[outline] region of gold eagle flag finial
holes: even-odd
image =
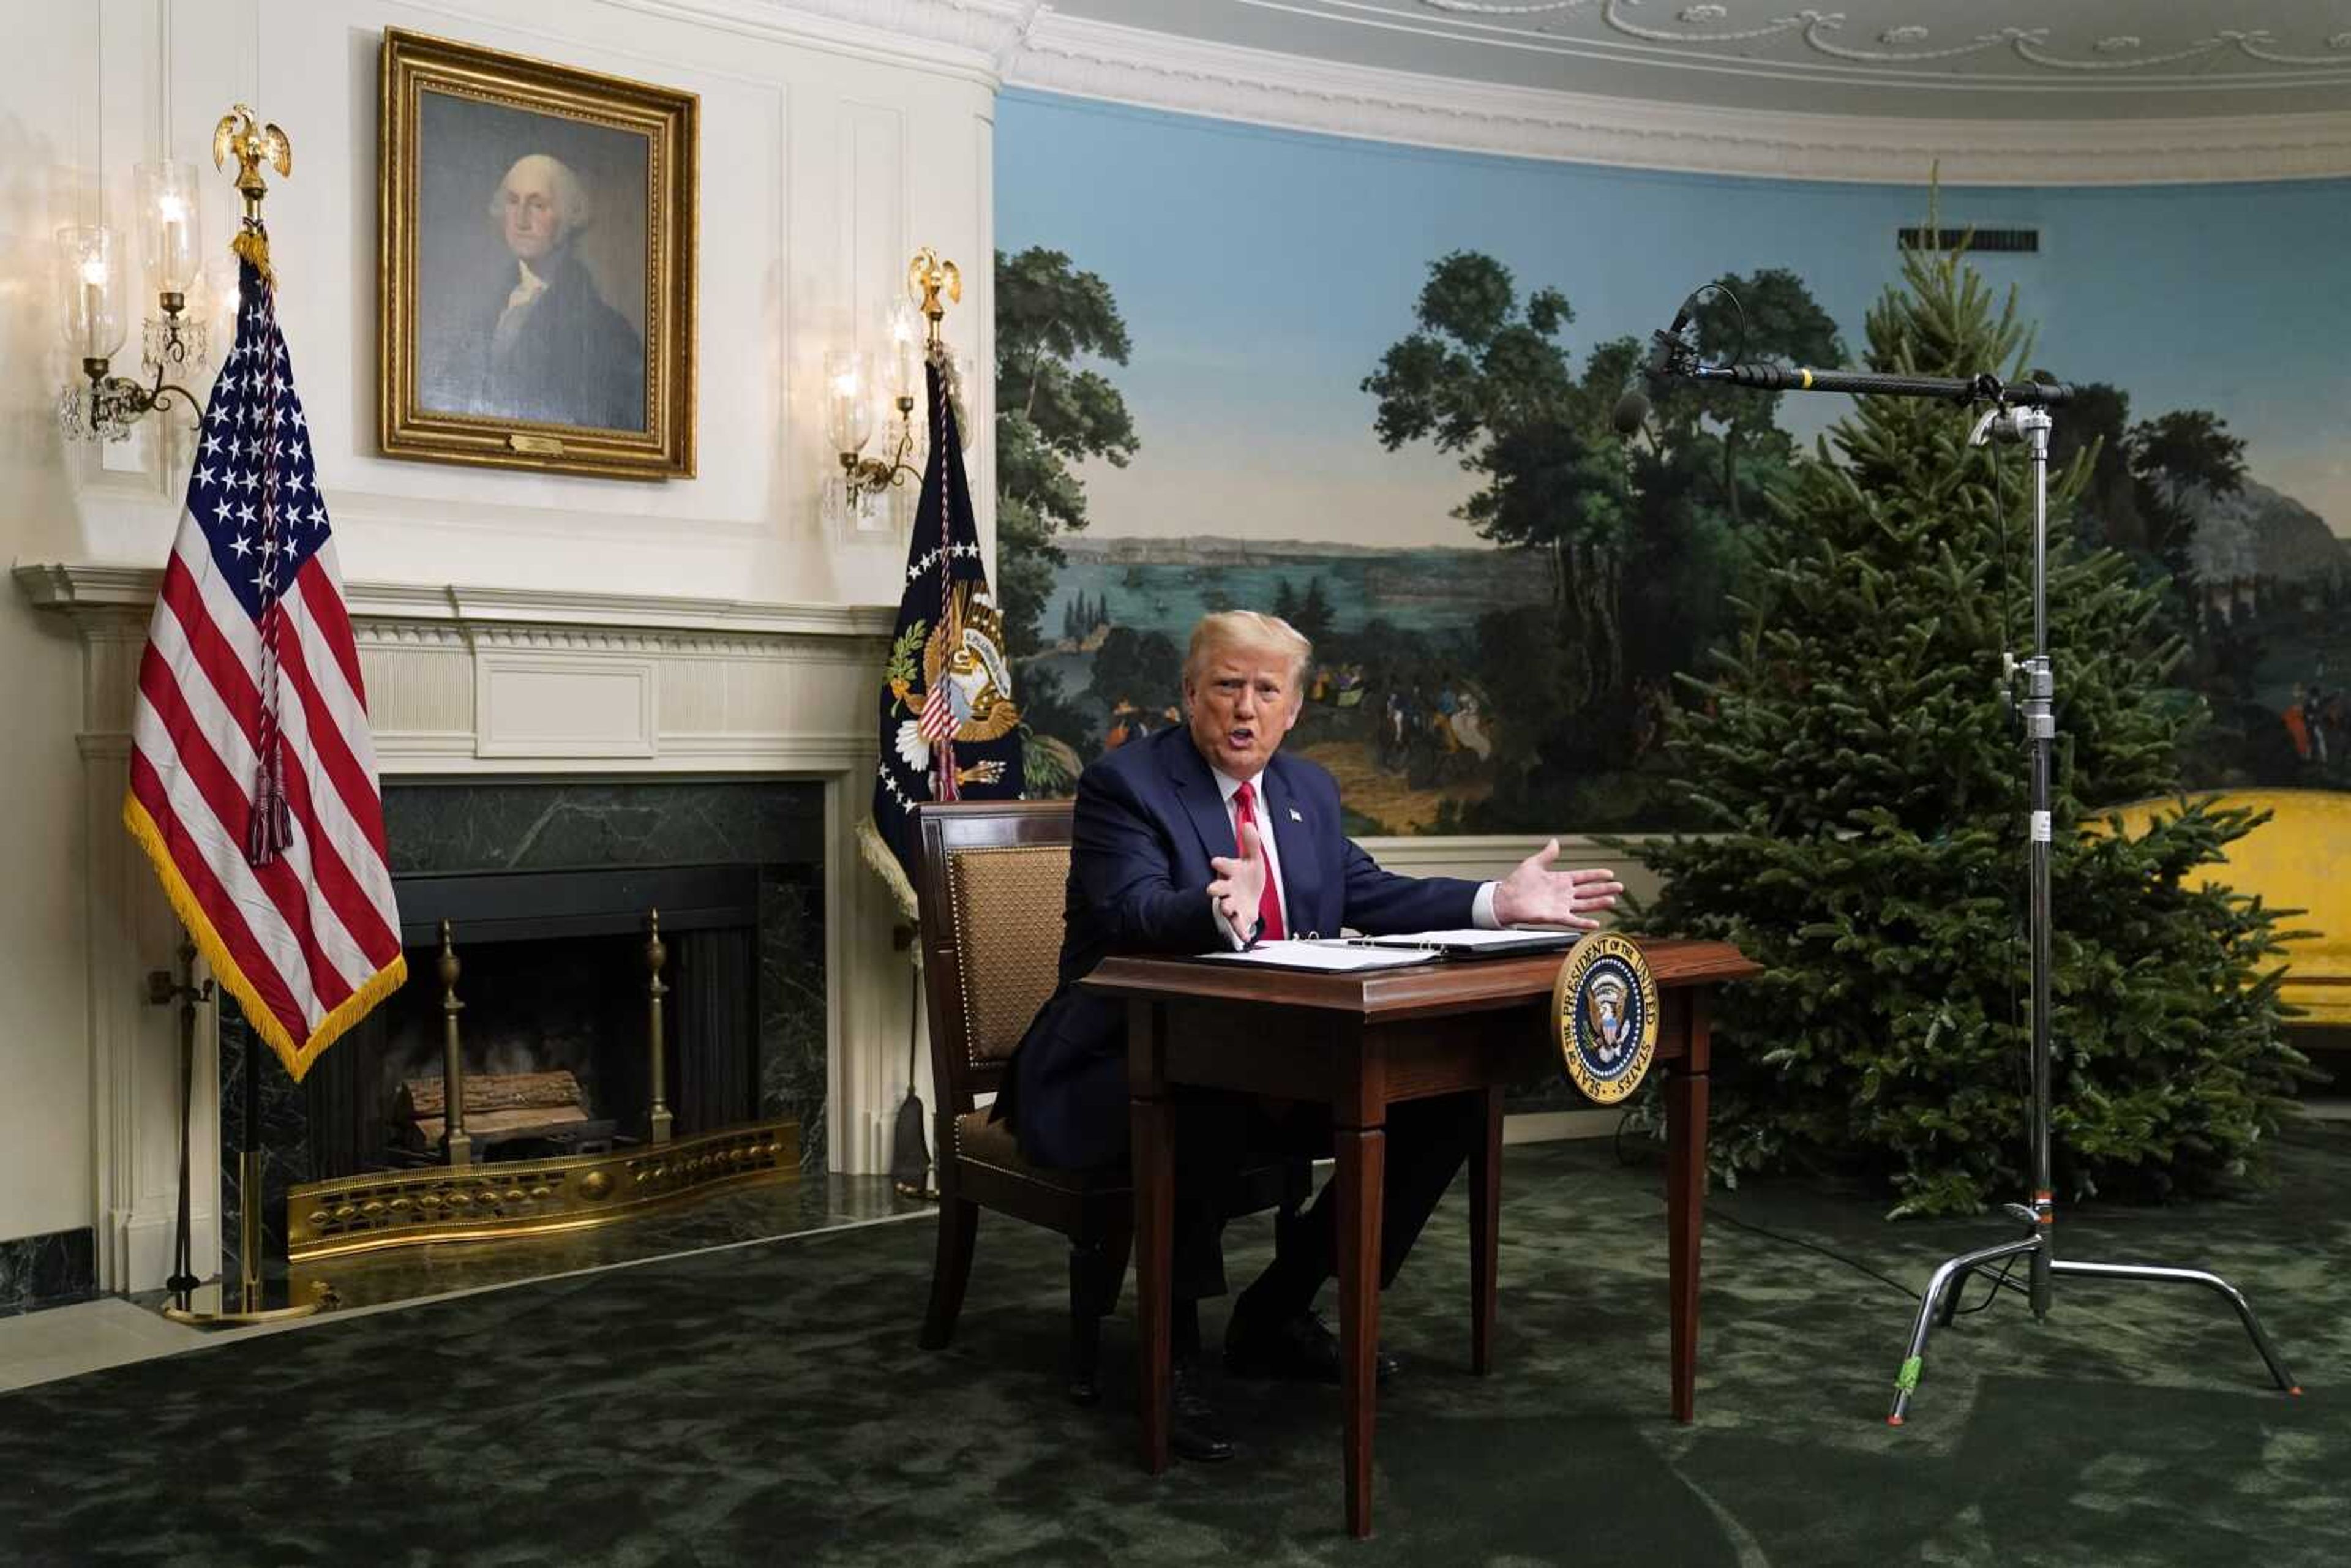
[[[941,260],[931,247],[925,246],[917,251],[910,261],[907,277],[909,296],[917,301],[927,321],[927,340],[936,344],[947,306],[961,301],[960,269],[951,261]]]
[[[266,280],[270,277],[266,236],[260,224],[260,206],[267,189],[260,171],[265,162],[275,168],[281,178],[290,178],[292,159],[289,137],[275,123],[256,124],[256,116],[249,107],[239,102],[217,122],[212,146],[216,168],[225,170],[232,154],[239,164],[235,184],[245,202],[245,225],[231,246],[236,254],[255,267]]]

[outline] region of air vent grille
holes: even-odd
[[[1944,228],[1932,230],[1913,226],[1897,230],[1897,249],[1906,250],[1930,248],[1940,251],[1967,250],[1978,252],[2038,254],[2040,237],[2038,229],[2011,227]]]

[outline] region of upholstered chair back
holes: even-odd
[[[916,881],[929,1004],[934,1075],[944,1110],[967,1112],[976,1096],[998,1087],[1005,1064],[1056,985],[1071,852],[1071,808],[1068,801],[928,803],[919,809],[923,862]]]

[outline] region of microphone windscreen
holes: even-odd
[[[1630,436],[1643,429],[1650,411],[1650,401],[1644,392],[1636,389],[1625,392],[1615,403],[1613,414],[1613,425],[1620,435]]]

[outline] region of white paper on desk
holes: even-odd
[[[1205,959],[1278,967],[1331,972],[1347,972],[1387,968],[1432,962],[1440,956],[1434,948],[1375,947],[1302,940],[1264,941],[1247,950],[1221,950],[1196,955]]]
[[[1505,928],[1501,929],[1461,928],[1358,938],[1363,942],[1397,949],[1422,948],[1455,952],[1506,952],[1515,950],[1535,951],[1567,948],[1577,939],[1578,933],[1537,929]]]

